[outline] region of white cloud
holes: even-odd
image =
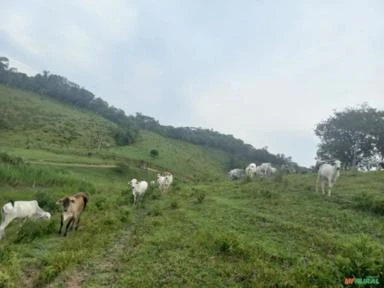
[[[23,17],[23,15],[19,14],[15,11],[9,10],[7,11],[3,10],[0,14],[0,32],[4,33],[18,45],[27,51],[34,56],[38,56],[40,53],[40,48],[34,40],[30,37],[28,29],[31,24],[29,17]]]

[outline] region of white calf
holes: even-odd
[[[340,174],[340,171],[341,163],[339,160],[335,160],[334,165],[329,164],[327,163],[321,164],[319,168],[318,175],[316,183],[316,193],[318,190],[319,181],[321,183],[322,193],[325,194],[325,186],[324,188],[326,181],[328,184],[328,196],[331,196],[331,189],[332,187],[336,182]]]
[[[166,171],[165,176],[163,176],[160,174],[157,175],[158,179],[157,180],[158,186],[159,184],[159,189],[163,191],[167,190],[169,188],[173,181],[173,175],[171,173],[167,172]]]
[[[140,181],[139,183],[137,179],[132,179],[129,183],[130,186],[132,190],[132,193],[134,197],[134,204],[137,204],[137,200],[138,202],[144,195],[148,187],[148,183],[145,181]]]
[[[2,221],[0,227],[0,239],[3,237],[5,228],[15,219],[19,218],[20,219],[24,218],[45,219],[51,219],[51,214],[41,209],[38,204],[37,200],[32,200],[30,201],[11,201],[5,204],[2,208]]]

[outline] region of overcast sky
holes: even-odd
[[[283,153],[301,165],[308,166],[313,165],[318,141],[313,131],[316,124],[330,116],[334,111],[364,103],[383,110],[384,102],[384,1],[364,0],[281,1],[243,0],[113,0],[107,1],[85,0],[35,0],[23,1],[0,1],[0,56],[9,57],[11,66],[32,76],[45,70],[65,77],[89,90],[115,107],[123,109],[128,115],[138,112],[155,118],[165,125],[211,128],[222,133],[231,134],[258,148],[266,146],[271,153]]]

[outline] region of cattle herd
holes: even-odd
[[[15,219],[51,219],[51,214],[40,208],[37,200],[29,201],[10,201],[3,205],[1,212],[2,214],[2,220],[0,226],[0,240],[4,237],[6,227]],[[79,192],[72,195],[65,196],[55,203],[61,206],[62,210],[59,232],[61,235],[62,227],[66,226],[63,235],[66,236],[69,231],[78,229],[81,215],[89,201],[89,197],[83,192]],[[316,165],[318,172],[316,183],[316,193],[318,189],[319,184],[324,195],[326,192],[326,184],[328,187],[327,195],[331,197],[331,189],[340,175],[341,163],[338,159],[329,163],[319,161]],[[250,163],[245,169],[237,168],[229,171],[228,175],[231,180],[237,180],[246,178],[263,177],[269,177],[277,174],[278,170],[269,163],[263,163],[259,166],[254,163]],[[133,202],[135,206],[143,197],[149,186],[147,181],[143,180],[139,181],[134,178],[128,183],[133,195]],[[151,186],[157,186],[161,192],[165,192],[169,189],[173,181],[173,175],[168,172],[161,174],[157,174],[157,181],[150,181]]]
[[[258,166],[254,163],[250,163],[245,169],[237,168],[230,170],[228,173],[229,178],[233,180],[237,180],[248,177],[252,178],[256,176],[258,176],[262,177],[275,175],[277,173],[277,169],[270,164],[272,163],[262,163],[262,164]]]
[[[14,201],[12,200],[3,205],[1,210],[2,218],[0,226],[0,240],[5,236],[5,229],[14,219],[42,219],[51,220],[51,214],[40,208],[37,200],[23,201]],[[83,192],[79,192],[72,195],[68,195],[58,200],[56,204],[61,206],[62,210],[59,232],[60,236],[63,228],[64,229],[63,236],[67,236],[67,233],[73,229],[77,230],[79,226],[80,216],[85,209],[89,200],[89,196]],[[148,182],[144,180],[140,181],[134,178],[129,183],[134,199],[134,205],[136,205],[144,195],[148,188]],[[173,181],[173,175],[169,172],[165,172],[164,175],[158,174],[158,178],[156,182],[151,180],[151,184],[156,185],[157,182],[159,190],[163,192],[168,190]]]
[[[319,161],[316,163],[316,167],[318,170],[318,174],[316,182],[316,193],[318,190],[318,186],[320,185],[322,189],[322,193],[325,194],[325,185],[328,184],[328,196],[331,196],[331,189],[340,175],[341,163],[339,160],[335,160],[328,163],[324,161]],[[236,180],[243,179],[247,177],[252,178],[256,176],[263,177],[273,176],[278,172],[276,168],[271,165],[271,163],[263,163],[258,166],[254,163],[250,163],[245,169],[237,168],[233,169],[228,172],[228,175],[231,180]]]

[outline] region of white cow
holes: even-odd
[[[143,197],[148,187],[148,183],[145,181],[140,181],[140,183],[137,179],[133,178],[129,183],[130,187],[131,187],[133,196],[134,196],[134,204],[136,205],[139,200]]]
[[[340,174],[341,163],[339,160],[335,160],[333,165],[326,163],[321,164],[319,168],[318,175],[316,183],[316,193],[318,190],[319,181],[321,183],[322,193],[325,194],[325,185],[327,181],[328,185],[328,196],[331,196],[331,189],[332,187],[336,182]]]
[[[165,175],[167,188],[169,188],[173,182],[173,176],[170,172],[166,172]]]
[[[258,176],[264,176],[264,173],[261,166],[257,166],[255,170],[255,174]]]
[[[255,163],[251,163],[246,167],[245,172],[248,177],[252,178],[256,175],[256,171],[257,167]]]
[[[271,163],[262,163],[260,166],[260,170],[263,175],[263,176],[267,176],[271,175],[271,170],[272,166]]]
[[[244,169],[236,168],[234,169],[233,169],[228,172],[228,176],[229,176],[231,180],[236,180],[241,179],[245,177],[246,177],[246,173]]]
[[[5,204],[2,208],[2,221],[0,225],[0,240],[3,236],[6,228],[13,220],[18,218],[21,219],[25,218],[44,219],[51,219],[51,214],[41,209],[38,204],[37,200],[32,200],[30,201],[11,201]]]

